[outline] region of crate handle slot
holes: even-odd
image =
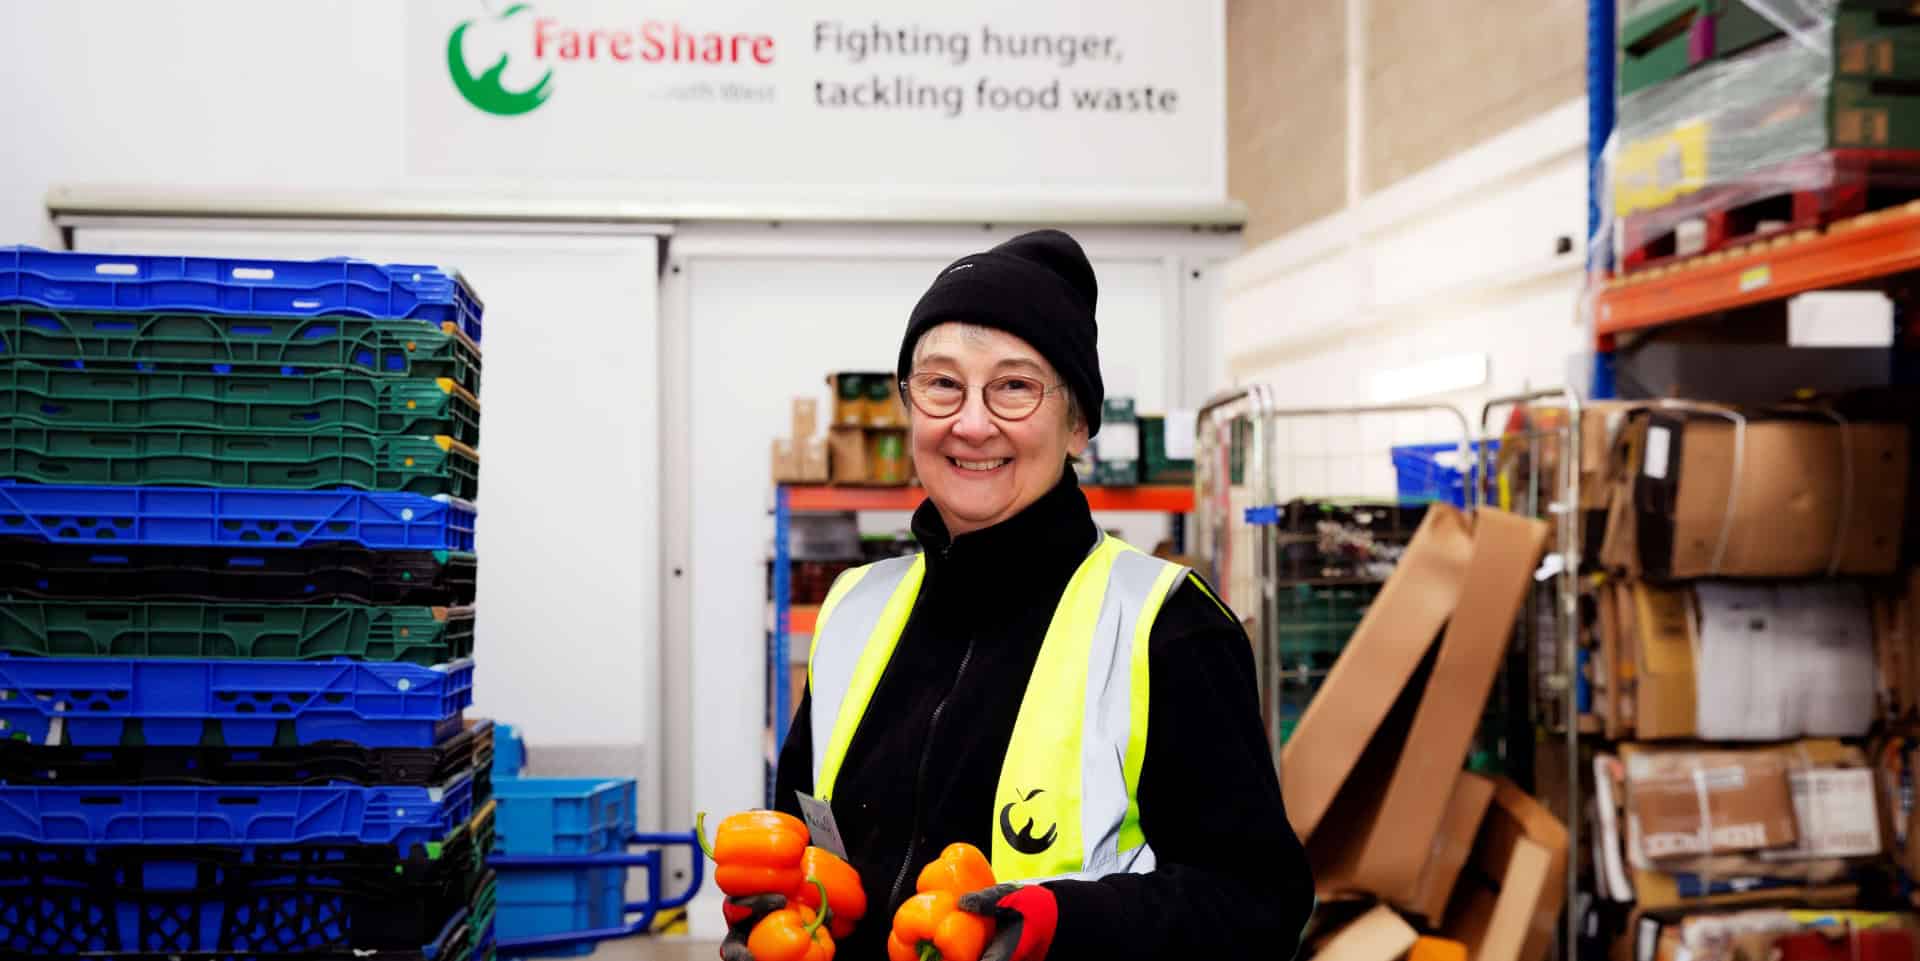
[[[259,806],[260,798],[254,795],[222,795],[217,798],[216,803],[221,806]]]
[[[99,275],[114,276],[139,276],[139,268],[137,264],[131,263],[104,263],[95,265],[94,272]]]
[[[97,795],[91,794],[81,797],[80,803],[84,805],[97,806],[118,806],[124,803],[123,795]]]
[[[292,302],[292,306],[297,309],[316,309],[322,306],[321,302],[317,300],[307,299],[297,299]]]
[[[273,280],[276,272],[271,268],[257,268],[237,267],[232,269],[231,276],[233,280],[256,280],[260,281]]]

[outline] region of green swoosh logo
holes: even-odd
[[[499,116],[512,116],[528,113],[543,104],[551,93],[551,69],[530,89],[523,91],[509,91],[501,83],[501,76],[508,63],[508,56],[503,53],[490,67],[476,78],[469,69],[463,55],[463,37],[472,21],[463,21],[450,35],[447,48],[448,69],[455,86],[467,101],[482,111]],[[525,3],[511,6],[501,15],[501,19],[511,18],[529,8]]]

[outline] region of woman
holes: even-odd
[[[827,802],[872,906],[863,925],[841,943],[838,959],[882,959],[893,912],[913,891],[917,871],[952,842],[969,842],[991,857],[1000,885],[968,897],[962,907],[998,918],[1000,932],[986,957],[1019,961],[1219,956],[1290,958],[1313,905],[1311,874],[1286,815],[1258,708],[1251,647],[1237,620],[1197,575],[1108,539],[1097,527],[1069,464],[1097,430],[1103,391],[1096,350],[1096,276],[1078,244],[1063,232],[1040,230],[943,269],[912,313],[897,361],[916,467],[927,496],[912,521],[924,554],[851,570],[834,584],[817,627],[807,688],[779,760],[775,806],[798,815],[801,794]],[[742,924],[722,955],[745,958]]]

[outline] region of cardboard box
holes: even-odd
[[[1472,854],[1475,842],[1495,793],[1495,782],[1472,772],[1461,772],[1454,782],[1441,822],[1411,898],[1398,905],[1434,927],[1443,922],[1446,909],[1459,876]]]
[[[1289,818],[1302,841],[1312,841],[1366,751],[1458,605],[1473,553],[1473,537],[1465,515],[1438,503],[1430,509],[1393,572],[1369,608],[1281,751],[1280,775]],[[1349,823],[1343,813],[1336,823],[1343,828]]]
[[[1689,751],[1652,749],[1630,744],[1621,746],[1621,757],[1627,768],[1629,826],[1646,857],[1656,860],[1782,848],[1794,844],[1798,835],[1788,777],[1788,758],[1775,749]]]
[[[1695,634],[1690,590],[1679,588],[1668,589],[1642,583],[1625,584],[1619,614],[1634,664],[1636,685],[1634,735],[1644,740],[1691,737],[1695,729],[1696,681],[1694,663]]]
[[[1320,961],[1397,961],[1407,955],[1415,946],[1418,936],[1414,929],[1387,907],[1378,905],[1329,937],[1311,957]]]
[[[1469,957],[1477,961],[1542,961],[1544,955],[1526,954],[1532,919],[1544,909],[1552,873],[1552,856],[1544,846],[1522,838],[1509,849],[1504,863],[1476,877],[1462,888],[1448,914],[1449,919],[1441,933],[1468,946]]]
[[[791,483],[798,482],[800,478],[800,464],[792,440],[788,438],[777,438],[771,443],[770,474],[773,483]]]
[[[865,433],[861,428],[836,425],[829,430],[828,438],[830,477],[833,484],[865,484],[870,476],[869,453]]]
[[[1629,413],[1642,405],[1620,401],[1594,401],[1581,407],[1579,477],[1581,506],[1583,510],[1605,510],[1612,488],[1611,466],[1613,462],[1610,454]]]
[[[797,474],[797,482],[809,484],[825,484],[830,478],[828,442],[825,438],[816,437],[807,439],[799,452],[799,460]]]
[[[1632,457],[1630,480],[1616,490],[1602,556],[1606,564],[1655,580],[1721,576],[1786,577],[1888,574],[1898,565],[1905,514],[1909,438],[1905,424],[1866,423],[1836,424],[1832,420],[1747,415],[1743,431],[1726,418],[1663,408],[1633,414],[1614,453]]]
[[[1911,570],[1895,585],[1876,588],[1872,600],[1873,622],[1877,664],[1879,713],[1888,724],[1908,723],[1920,718],[1920,567]]]
[[[1621,585],[1615,593],[1616,610],[1602,609],[1606,654],[1624,651],[1633,663],[1635,700],[1622,726],[1641,740],[1696,738],[1717,741],[1776,741],[1808,736],[1833,737],[1863,736],[1871,726],[1876,712],[1874,625],[1866,595],[1858,585],[1834,581],[1762,584],[1707,581],[1670,588],[1638,582]]]
[[[1489,509],[1474,514],[1471,561],[1458,603],[1445,629],[1431,675],[1419,699],[1408,734],[1389,767],[1392,773],[1383,792],[1360,797],[1342,811],[1340,838],[1310,846],[1310,854],[1319,854],[1331,877],[1343,878],[1393,903],[1405,903],[1417,896],[1419,877],[1446,809],[1435,802],[1435,785],[1450,784],[1463,766],[1509,646],[1517,618],[1545,547],[1548,525],[1542,521]],[[1315,704],[1329,696],[1324,689]]]
[[[1625,637],[1619,610],[1623,592],[1615,581],[1607,580],[1594,587],[1592,595],[1597,611],[1598,657],[1592,662],[1595,689],[1592,703],[1602,725],[1602,732],[1607,739],[1617,741],[1631,736],[1630,709],[1635,674],[1626,666],[1631,663],[1631,650],[1620,641]]]
[[[1694,587],[1699,615],[1697,721],[1695,735],[1704,740],[1783,740],[1801,737],[1864,737],[1875,718],[1875,667],[1871,610],[1864,590],[1856,583],[1823,580],[1798,583],[1750,584],[1703,582]]]
[[[1566,827],[1547,808],[1509,779],[1494,778],[1494,797],[1476,843],[1473,863],[1481,876],[1493,880],[1500,892],[1480,948],[1470,952],[1475,960],[1545,961],[1560,926],[1561,910],[1567,896],[1566,873],[1571,843]],[[1517,941],[1518,951],[1509,949]]]
[[[812,438],[818,426],[818,400],[813,397],[793,397],[791,412],[791,431],[790,438],[798,444]]]

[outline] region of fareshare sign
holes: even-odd
[[[411,176],[446,182],[485,180],[558,190],[613,183],[708,194],[817,196],[869,192],[890,196],[1028,195],[1093,201],[1215,202],[1224,199],[1224,16],[1222,0],[975,0],[963,3],[833,0],[757,3],[746,0],[415,0],[404,5],[408,64],[406,165]]]

